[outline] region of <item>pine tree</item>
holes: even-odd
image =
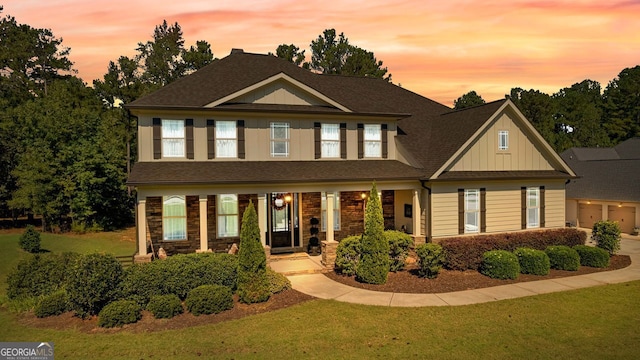
[[[240,236],[238,275],[238,287],[237,291],[240,301],[247,303],[253,303],[264,302],[270,298],[269,285],[266,270],[266,255],[260,241],[260,232],[257,215],[252,201],[243,214]]]
[[[370,195],[370,199],[366,206],[365,213],[365,228],[361,246],[361,253],[360,262],[356,270],[356,274],[357,280],[365,283],[376,284],[382,284],[386,283],[390,266],[389,253],[389,245],[384,235],[384,222],[382,206],[375,183],[374,182]]]

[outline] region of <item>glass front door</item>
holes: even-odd
[[[300,245],[296,244],[298,224],[297,208],[298,204],[297,199],[297,194],[285,193],[271,193],[270,198],[270,244],[272,248],[293,247]]]

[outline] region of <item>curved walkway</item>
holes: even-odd
[[[427,294],[420,294],[381,292],[355,288],[336,282],[321,274],[315,274],[293,275],[289,277],[294,289],[303,293],[322,299],[331,299],[343,302],[372,305],[402,307],[445,306],[466,305],[535,295],[609,284],[640,280],[640,241],[632,238],[622,239],[620,254],[631,256],[631,265],[624,269],[553,279],[518,283],[486,288],[445,293]]]

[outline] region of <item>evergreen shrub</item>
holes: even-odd
[[[520,270],[518,259],[513,253],[505,250],[492,250],[494,251],[489,251],[484,254],[480,269],[480,272],[484,275],[497,279],[515,279],[519,276]]]
[[[384,236],[384,221],[381,203],[375,182],[370,192],[370,198],[365,209],[365,225],[364,234],[361,244],[361,253],[360,260],[356,268],[356,278],[359,282],[374,284],[382,284],[386,283],[389,270],[390,270],[389,249],[389,243]]]
[[[410,235],[400,231],[394,230],[384,230],[384,235],[389,245],[390,271],[396,272],[404,269],[406,260],[409,254],[409,249],[414,245],[412,237]]]
[[[443,248],[439,244],[427,243],[416,246],[416,253],[418,257],[419,273],[420,277],[436,278],[444,264],[445,260],[445,254]]]
[[[112,254],[108,254],[92,253],[94,254],[83,255],[78,258],[74,265],[72,273],[67,285],[67,290],[72,308],[82,317],[98,314],[104,306],[119,298],[119,293],[118,289],[123,277],[123,269],[121,264]]]
[[[580,265],[585,266],[600,268],[605,268],[609,266],[610,261],[610,257],[609,253],[605,250],[601,248],[588,246],[584,245],[577,245],[572,248],[577,251],[580,257]]]
[[[165,318],[171,318],[182,313],[183,313],[183,307],[180,299],[177,295],[173,294],[169,294],[167,295],[155,295],[151,297],[146,307],[147,310],[153,314],[156,319]]]
[[[520,273],[524,274],[541,275],[548,275],[550,271],[550,261],[548,255],[544,251],[528,248],[519,248],[513,251],[518,260],[520,267]]]
[[[43,295],[47,295],[65,287],[67,282],[70,277],[74,263],[80,255],[75,253],[64,253],[58,254],[48,253],[32,255],[19,261],[15,268],[10,271],[7,277],[7,296],[11,299],[30,297],[35,297]]]
[[[339,243],[336,250],[335,268],[336,272],[349,276],[352,276],[356,274],[356,269],[360,258],[361,248],[361,235],[355,235],[342,239]]]
[[[98,326],[108,328],[117,327],[121,327],[126,324],[134,323],[141,319],[142,316],[141,312],[141,308],[135,301],[129,300],[118,300],[108,304],[101,309],[98,315]]]
[[[256,212],[253,204],[251,201],[243,215],[238,256],[238,282],[237,293],[241,302],[248,303],[255,303],[267,301],[270,297],[269,284],[266,272],[266,257],[264,249],[260,241],[260,231]]]
[[[550,266],[552,269],[574,271],[578,271],[580,264],[580,257],[577,251],[567,246],[558,245],[560,246],[549,246],[545,251],[549,257],[550,261]]]
[[[276,294],[281,292],[287,290],[291,289],[292,287],[290,280],[284,275],[275,271],[268,267],[267,270],[267,275],[269,282],[269,290],[271,294]]]
[[[620,250],[621,234],[621,230],[618,223],[614,221],[608,221],[602,220],[594,223],[592,230],[592,239],[596,242],[596,246],[609,252],[610,256],[616,253]]]
[[[30,253],[36,253],[40,252],[41,248],[41,244],[40,233],[36,231],[33,225],[28,225],[23,233],[19,239],[19,244],[22,249]]]
[[[35,307],[34,310],[36,317],[41,318],[51,316],[59,315],[69,310],[69,300],[68,295],[65,290],[60,290],[42,297]]]
[[[233,308],[233,296],[231,290],[227,287],[219,285],[202,285],[190,291],[185,301],[185,303],[187,310],[196,316],[203,314],[216,314],[229,309]]]

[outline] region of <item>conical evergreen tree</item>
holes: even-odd
[[[247,303],[253,303],[262,302],[268,300],[270,296],[268,279],[266,272],[266,257],[263,246],[260,241],[260,233],[257,215],[252,201],[245,211],[243,216],[240,237],[238,273],[238,284],[237,291],[240,301]]]
[[[374,183],[370,193],[370,198],[365,210],[365,228],[361,246],[361,253],[360,262],[357,267],[356,272],[357,281],[373,284],[382,284],[386,283],[390,266],[389,253],[389,246],[388,242],[384,236],[384,222],[382,206],[375,183]]]

